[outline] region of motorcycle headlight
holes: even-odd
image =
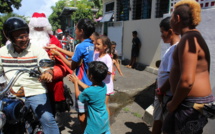
[[[6,117],[4,113],[2,112],[0,112],[0,128],[1,130],[4,125],[5,125],[6,121]]]

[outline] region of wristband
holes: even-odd
[[[163,95],[165,94],[161,92],[160,88],[156,88],[158,89],[155,89],[156,94],[159,95]]]

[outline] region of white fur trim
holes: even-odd
[[[29,24],[29,26],[34,27],[43,27],[50,26],[50,24],[47,18],[41,17],[39,18],[31,18]]]

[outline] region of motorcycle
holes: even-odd
[[[34,114],[31,108],[27,108],[25,105],[25,98],[21,98],[14,95],[10,92],[11,88],[21,75],[28,72],[30,77],[39,77],[40,73],[39,68],[53,67],[54,65],[54,61],[46,59],[44,59],[39,62],[39,67],[35,67],[35,68],[30,70],[26,69],[13,69],[3,73],[6,73],[12,71],[16,71],[16,72],[12,78],[5,87],[1,92],[0,90],[0,134],[24,134],[22,133],[31,134],[43,134],[42,126],[41,125],[39,121]]]

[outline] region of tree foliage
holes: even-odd
[[[71,6],[77,7],[77,10],[74,12],[73,13],[71,16],[71,19],[76,23],[77,23],[79,19],[84,18],[88,18],[92,20],[93,18],[93,12],[91,10],[94,6],[94,4],[93,3],[88,1],[89,0],[83,0],[81,1],[71,1]]]
[[[0,7],[0,13],[11,13],[13,11],[12,6],[17,9],[19,9],[20,6],[21,8],[21,1],[23,0],[0,0],[0,4],[1,2]]]
[[[102,4],[103,0],[91,0],[94,4],[97,9],[98,7],[98,12],[96,14],[95,18],[98,18],[102,16],[103,6],[103,2]]]
[[[20,5],[21,7],[21,1],[23,0],[0,0],[0,46],[6,42],[6,38],[4,37],[3,30],[3,24],[9,17],[13,17],[15,16],[24,18],[22,17],[24,16],[19,16],[16,14],[10,13],[13,12],[13,8],[12,7],[14,7],[14,8],[19,9]]]
[[[71,16],[71,20],[75,22],[76,23],[79,19],[84,18],[89,18],[91,19],[100,17],[102,14],[102,0],[90,0],[92,1],[86,0],[61,0],[57,2],[56,1],[56,5],[51,7],[53,11],[53,13],[49,16],[49,20],[52,26],[54,31],[58,29],[59,28],[64,29],[66,26],[66,21],[65,23],[66,17],[61,15],[62,11],[63,11],[64,7],[77,7],[77,10],[73,12]],[[91,10],[93,8],[97,8],[98,10],[97,14],[94,16]]]
[[[61,0],[57,2],[56,1],[56,5],[51,7],[53,11],[53,12],[49,17],[50,24],[51,24],[54,31],[61,27],[62,26],[66,25],[65,21],[65,17],[63,16],[61,16],[61,14],[63,10],[64,7],[66,7],[69,1],[70,0]]]

